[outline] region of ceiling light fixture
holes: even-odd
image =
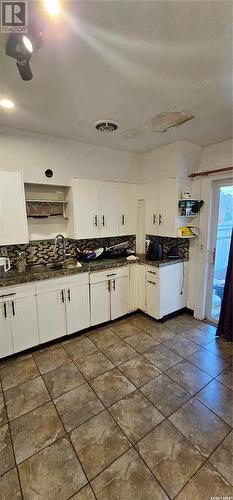
[[[55,17],[60,13],[61,8],[59,0],[44,0],[44,4],[47,11],[50,16]]]
[[[10,109],[14,108],[14,104],[12,100],[8,99],[1,99],[0,102],[0,106],[6,109]]]
[[[99,120],[93,123],[93,127],[100,132],[107,133],[116,132],[119,126],[119,123],[115,121],[111,120],[106,120]]]
[[[22,40],[24,44],[25,47],[29,53],[33,53],[33,45],[29,37],[24,35],[22,38]]]

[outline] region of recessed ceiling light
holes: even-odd
[[[13,100],[12,102],[10,99],[1,99],[0,102],[0,106],[6,109],[12,109],[14,106]]]
[[[59,14],[61,9],[60,2],[59,0],[44,0],[45,7],[50,16],[56,17]]]
[[[22,38],[24,45],[26,48],[28,52],[32,53],[33,51],[33,45],[29,37],[25,36],[22,37]]]

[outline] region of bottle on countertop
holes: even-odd
[[[24,252],[19,252],[18,257],[16,263],[16,265],[18,273],[24,273],[26,270],[26,260],[24,256]]]

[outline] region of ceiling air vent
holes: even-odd
[[[109,133],[114,132],[118,129],[119,125],[119,123],[111,120],[101,120],[94,122],[93,125],[99,132]]]

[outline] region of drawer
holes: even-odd
[[[99,271],[93,272],[90,275],[90,284],[92,284],[110,280],[115,279],[129,275],[129,270],[128,266],[122,266],[124,267],[117,268],[107,269],[103,271]]]
[[[31,283],[25,284],[23,284],[1,288],[0,289],[0,302],[3,302],[9,300],[13,299],[12,300],[29,296],[35,295],[36,293],[35,282]]]
[[[155,278],[160,279],[160,272],[159,268],[154,267],[150,266],[146,266],[146,278],[151,279],[153,277],[157,277]]]
[[[85,284],[89,284],[89,273],[80,273],[80,274],[50,279],[43,280],[36,282],[36,289],[37,293],[57,290],[61,289],[70,288],[74,286],[84,285]]]

